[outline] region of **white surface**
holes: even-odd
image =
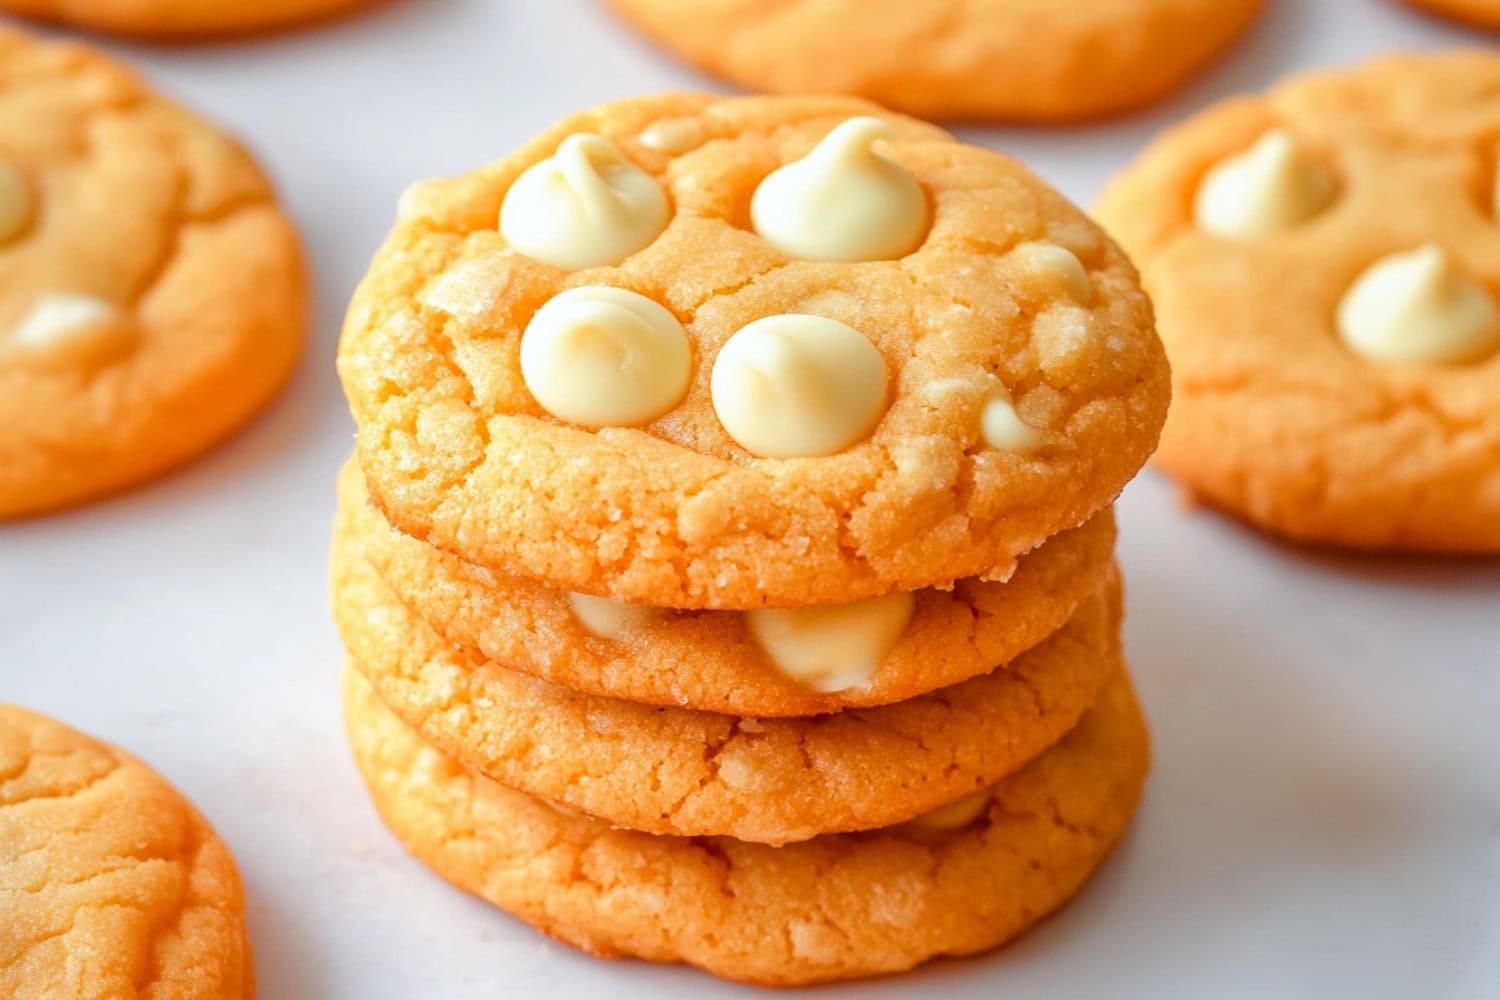
[[[649,997],[671,988],[710,998],[747,993],[691,971],[588,960],[452,889],[407,857],[377,823],[342,744],[335,677],[341,653],[326,613],[323,571],[334,473],[352,438],[331,363],[342,307],[409,180],[486,163],[569,110],[622,95],[703,84],[601,15],[592,0],[410,0],[337,27],[248,44],[177,50],[116,47],[178,96],[244,134],[269,162],[306,234],[319,285],[316,337],[291,391],[246,433],[184,472],[116,500],[0,530],[0,693],[141,753],[203,807],[235,850],[247,883],[262,998]],[[831,996],[1240,998],[1500,998],[1500,565],[1332,556],[1284,548],[1208,514],[1178,512],[1167,483],[1148,472],[1123,501],[1123,558],[1130,583],[1129,648],[1157,735],[1158,762],[1135,833],[1074,906],[1008,951],[978,960],[941,963],[913,976],[826,991]],[[1249,43],[1171,105],[1122,124],[1060,132],[983,131],[972,136],[1021,157],[1081,202],[1160,126],[1223,94],[1262,86],[1285,70],[1401,46],[1485,42],[1375,0],[1279,0]]]

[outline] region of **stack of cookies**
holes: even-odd
[[[623,101],[575,116],[490,168],[413,189],[349,312],[339,364],[359,429],[356,459],[342,472],[333,562],[334,611],[349,651],[345,701],[353,751],[384,820],[415,854],[448,878],[551,934],[595,953],[691,963],[726,977],[783,986],[900,970],[937,955],[972,953],[1005,941],[1065,901],[1125,830],[1147,769],[1147,736],[1120,654],[1121,595],[1110,503],[1151,453],[1165,415],[1169,378],[1148,302],[1123,254],[1082,214],[1013,161],[855,99],[677,97]]]

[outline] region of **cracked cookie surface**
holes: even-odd
[[[792,0],[774,4],[750,0],[608,0],[617,11],[666,48],[707,71],[753,90],[783,93],[848,93],[928,118],[1065,121],[1127,110],[1160,98],[1205,65],[1243,32],[1260,8],[1261,0],[1081,0],[1063,5],[1051,0],[946,0],[917,3],[886,0]]]
[[[1121,585],[1114,573],[1061,630],[1011,663],[970,681],[897,704],[807,718],[759,719],[646,705],[582,694],[463,654],[402,605],[365,560],[338,547],[333,554],[333,612],[353,665],[423,738],[498,781],[623,826],[654,833],[727,835],[774,844],[899,822],[973,792],[1022,765],[1070,729],[1120,662]]]
[[[1500,56],[1485,51],[1385,58],[1356,68],[1292,78],[1264,94],[1218,105],[1163,136],[1105,192],[1098,213],[1141,267],[1173,365],[1174,405],[1155,461],[1197,497],[1268,529],[1302,540],[1369,548],[1496,552],[1500,541],[1500,352],[1465,363],[1388,363],[1366,359],[1340,339],[1339,315],[1350,288],[1376,261],[1426,245],[1439,246],[1474,289],[1500,301]],[[1285,134],[1333,183],[1332,199],[1311,217],[1276,232],[1243,240],[1209,235],[1194,224],[1194,194],[1207,172],[1275,129]]]
[[[446,640],[495,663],[585,693],[644,703],[759,717],[805,716],[892,703],[965,681],[1008,662],[1061,627],[1112,571],[1115,528],[1111,510],[1023,556],[1006,582],[960,581],[952,591],[928,590],[916,595],[913,614],[898,640],[866,680],[840,691],[821,691],[780,671],[753,638],[743,613],[648,611],[639,624],[612,638],[591,633],[564,592],[473,566],[395,531],[368,504],[360,471],[352,462],[341,471],[334,546],[362,554],[399,599]]]
[[[678,608],[741,608],[836,603],[1007,571],[1015,558],[1106,507],[1152,451],[1167,405],[1168,377],[1150,306],[1128,261],[1091,221],[1014,161],[856,100],[671,96],[620,102],[574,116],[499,163],[457,179],[418,185],[403,198],[399,222],[354,297],[340,346],[340,370],[358,426],[358,457],[375,504],[396,528],[480,565],[575,591]],[[756,458],[730,438],[716,416],[709,377],[720,349],[735,332],[766,316],[813,313],[854,329],[877,348],[889,374],[890,403],[868,437],[827,457]],[[693,368],[682,401],[644,426],[587,429],[551,418],[528,393],[520,361],[522,333],[542,305],[569,288],[602,284],[638,293],[669,310],[689,337]],[[900,259],[851,263],[791,259],[752,231],[749,201],[762,178],[806,153],[840,123],[868,114],[882,116],[895,131],[883,153],[916,179],[931,206],[931,221],[920,247]],[[602,135],[667,195],[671,215],[659,237],[618,264],[567,271],[521,255],[498,232],[502,203],[516,178],[583,131]],[[980,414],[995,387],[1006,389],[1038,441],[1026,452],[987,445]],[[1077,303],[1017,247],[1039,241],[1063,247],[1080,261],[1092,298]]]
[[[254,33],[328,16],[374,2],[374,0],[0,0],[0,8],[15,14],[46,21],[73,24],[87,29],[151,38],[165,39]]]
[[[79,45],[46,43],[0,27],[0,186],[0,518],[36,513],[123,488],[188,460],[243,423],[280,387],[295,365],[304,333],[306,289],[299,240],[251,157],[220,132],[148,91],[134,73]]]
[[[0,703],[0,995],[17,1000],[116,1000],[127,997],[148,1000],[237,1000],[254,996],[251,952],[243,921],[244,897],[232,856],[204,818],[156,773],[131,756],[33,712]]]
[[[901,971],[935,956],[973,954],[1009,940],[1068,900],[1121,836],[1135,808],[1149,763],[1149,739],[1128,678],[1121,669],[1077,727],[1049,750],[993,787],[984,811],[960,829],[928,833],[903,828],[827,836],[779,848],[730,839],[657,836],[615,828],[595,819],[565,813],[477,774],[426,745],[388,709],[352,669],[345,678],[346,719],[353,752],[380,814],[410,851],[453,883],[488,900],[555,937],[600,956],[692,963],[719,976],[767,985],[788,986]]]

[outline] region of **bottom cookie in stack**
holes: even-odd
[[[719,837],[683,837],[633,832],[550,805],[476,774],[427,745],[383,704],[359,673],[345,668],[346,718],[354,755],[382,818],[413,854],[460,888],[478,894],[545,932],[595,954],[689,963],[723,977],[765,985],[792,986],[905,970],[935,956],[968,954],[998,946],[1064,904],[1117,842],[1133,814],[1149,764],[1149,736],[1128,676],[1121,670],[1074,729],[1051,748],[986,791],[899,825],[860,833],[826,835],[780,847]]]

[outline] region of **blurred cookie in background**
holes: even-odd
[[[990,0],[923,2],[907,0],[795,0],[771,5],[756,0],[608,0],[617,11],[652,39],[691,64],[748,89],[778,93],[842,93],[868,98],[893,109],[933,119],[1063,122],[1128,111],[1161,98],[1211,61],[1245,30],[1262,6],[1260,0]]]
[[[1405,0],[1414,6],[1479,27],[1500,30],[1500,0]]]
[[[375,0],[0,0],[0,10],[43,21],[69,24],[89,30],[168,40],[257,33],[331,16],[371,4]]]
[[[0,519],[41,512],[124,488],[195,456],[245,422],[282,385],[294,367],[305,333],[307,288],[300,242],[264,175],[246,152],[214,127],[150,92],[133,72],[80,45],[47,43],[0,27]]]
[[[1155,461],[1198,498],[1271,531],[1302,541],[1374,549],[1500,552],[1500,258],[1500,53],[1474,51],[1388,57],[1356,67],[1297,76],[1258,96],[1223,102],[1161,136],[1105,193],[1097,214],[1140,266],[1173,367],[1174,403]]]

